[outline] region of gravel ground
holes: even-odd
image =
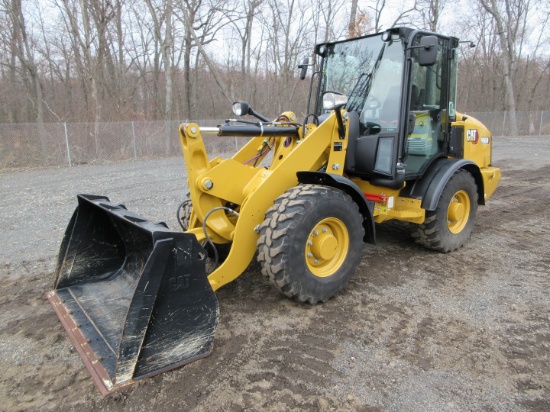
[[[2,245],[0,252],[1,291],[0,296],[0,410],[245,410],[387,410],[396,411],[457,410],[550,410],[550,300],[548,296],[550,261],[550,221],[547,203],[550,198],[550,136],[494,139],[494,164],[502,168],[504,178],[492,199],[480,209],[472,238],[462,249],[446,255],[426,251],[412,242],[405,227],[379,225],[379,244],[365,247],[362,261],[348,288],[326,304],[314,306],[296,304],[277,294],[261,276],[258,265],[253,263],[239,279],[217,291],[221,315],[212,356],[147,380],[122,393],[102,399],[43,295],[51,286],[57,249],[76,203],[76,193],[104,194],[151,220],[167,222],[170,227],[177,228],[175,212],[187,189],[182,158],[150,160],[133,163],[0,173]]]

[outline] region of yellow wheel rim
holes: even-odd
[[[323,278],[328,277],[335,273],[342,265],[347,255],[349,247],[349,236],[348,231],[344,223],[340,220],[334,217],[330,217],[322,220],[316,224],[310,233],[306,241],[305,254],[306,261],[308,268],[315,276]]]
[[[451,233],[456,234],[460,233],[466,225],[469,219],[471,206],[470,202],[470,198],[467,192],[462,189],[454,194],[449,204],[447,212],[447,219],[448,227]]]

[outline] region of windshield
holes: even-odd
[[[324,78],[325,83],[324,91],[338,92],[350,96],[359,79],[362,79],[372,73],[375,64],[385,44],[379,35],[372,37],[332,44],[328,48],[328,52],[325,63]]]
[[[396,35],[390,42],[383,42],[381,35],[377,35],[328,45],[328,52],[325,63],[324,78],[324,91],[338,92],[348,96],[347,110],[361,112],[361,122],[376,121],[383,119],[387,128],[394,128],[398,126],[398,121],[401,98],[401,84],[403,76],[404,56],[403,46],[400,38]]]

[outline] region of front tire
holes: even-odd
[[[258,260],[262,268],[262,272],[281,293],[298,301],[313,304],[325,301],[334,296],[347,285],[361,258],[364,232],[362,223],[363,219],[355,202],[345,193],[335,188],[316,185],[301,185],[288,190],[276,200],[273,206],[267,211],[265,220],[260,226],[260,236],[258,242]]]
[[[460,169],[449,180],[442,193],[435,211],[427,211],[424,223],[418,226],[412,235],[415,241],[425,247],[443,253],[447,253],[457,249],[464,245],[469,238],[473,229],[478,205],[478,194],[476,184],[470,172]]]

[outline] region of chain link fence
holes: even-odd
[[[550,111],[522,111],[516,113],[518,130],[519,136],[534,135],[550,135]],[[511,130],[510,113],[505,111],[499,112],[469,112],[464,114],[472,116],[478,119],[489,129],[494,136],[510,136]]]
[[[142,121],[135,122],[85,123],[6,124],[0,124],[0,169],[10,169],[57,166],[73,166],[83,164],[93,164],[126,161],[134,161],[142,159],[175,156],[182,155],[178,131],[180,121]],[[247,138],[231,138],[206,135],[203,138],[208,153],[216,154],[233,153],[246,143]],[[195,121],[202,126],[215,126],[224,122],[211,119]]]
[[[0,169],[10,169],[76,165],[126,161],[133,161],[150,158],[176,156],[181,155],[181,151],[178,131],[179,121],[140,121],[134,122],[87,123],[0,124]],[[535,112],[517,112],[519,135],[550,135],[550,112],[539,111]],[[234,153],[247,142],[249,138],[220,137],[206,134],[203,138],[208,153],[215,155]],[[495,136],[509,135],[510,121],[508,112],[471,112],[466,114],[481,120]],[[215,126],[224,122],[221,120],[207,119],[194,121],[201,126]]]

